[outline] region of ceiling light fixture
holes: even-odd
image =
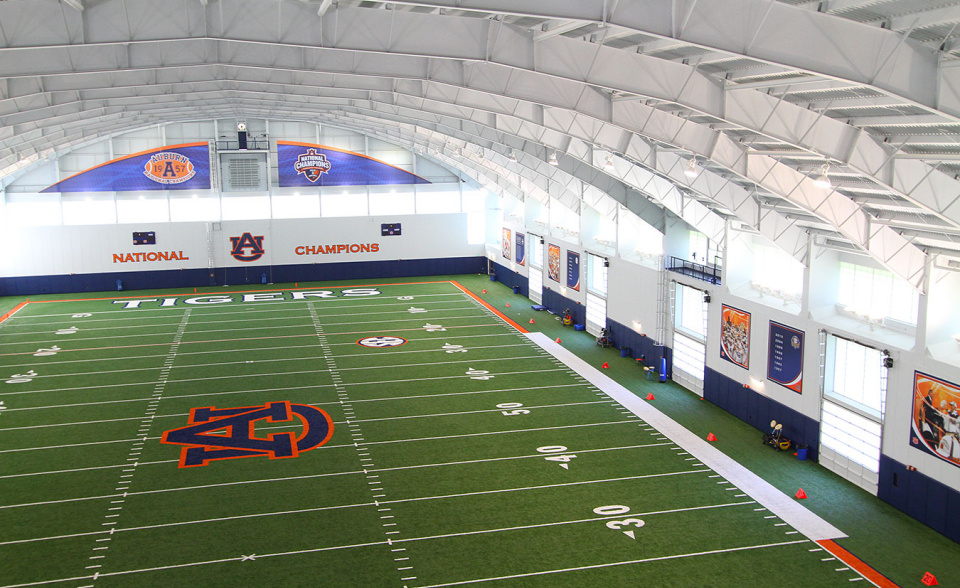
[[[683,172],[686,177],[694,178],[698,175],[697,168],[696,158],[690,158],[687,163],[686,167]]]
[[[818,174],[814,180],[815,185],[821,188],[826,189],[830,189],[832,186],[831,182],[828,176],[828,173],[830,169],[830,165],[826,163],[821,166]]]
[[[516,153],[515,150],[511,149],[508,155],[509,159],[514,162],[518,161],[518,158]]]
[[[549,159],[548,163],[553,166],[558,166],[558,158],[557,151],[553,151],[550,156]]]
[[[614,170],[613,155],[609,153],[606,157],[603,168],[607,170]]]

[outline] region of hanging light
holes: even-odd
[[[828,163],[826,163],[821,166],[818,174],[814,180],[815,185],[819,187],[824,189],[828,189],[832,187],[828,174],[830,167]]]
[[[459,147],[457,147],[454,151],[454,156],[458,157],[462,157],[463,153],[462,154],[462,149]]]
[[[695,158],[690,158],[687,163],[686,167],[683,172],[685,176],[692,178],[696,177],[698,173],[697,170],[697,166]]]
[[[510,160],[515,162],[518,160],[517,155],[514,149],[511,149],[508,155],[508,156]]]
[[[614,170],[613,155],[609,153],[606,157],[603,168],[607,170]]]
[[[553,166],[558,166],[558,158],[557,151],[553,151],[550,156],[549,159],[548,163]]]

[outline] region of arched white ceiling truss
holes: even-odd
[[[187,0],[158,3],[146,0],[6,0],[0,3],[0,183],[18,168],[97,137],[154,124],[199,117],[323,119],[416,144],[440,141],[504,145],[522,154],[499,169],[495,148],[477,170],[501,178],[517,176],[555,197],[582,199],[587,190],[572,191],[571,178],[603,190],[627,185],[706,230],[732,217],[766,235],[798,259],[805,260],[811,233],[850,243],[920,288],[929,254],[960,258],[960,68],[954,33],[960,18],[957,2],[931,0],[919,8],[909,0],[709,0],[452,0],[380,2],[349,0]],[[817,187],[812,174],[828,163],[832,188]],[[613,169],[599,173],[596,153],[614,153]],[[683,167],[692,156],[702,165],[695,180],[684,176]],[[545,163],[548,149],[562,153],[560,171]]]

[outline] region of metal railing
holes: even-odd
[[[248,150],[269,150],[269,139],[254,139],[248,138],[246,148]],[[220,151],[240,150],[239,141],[235,140],[216,140],[216,149]]]
[[[722,268],[715,266],[708,266],[684,260],[683,259],[671,256],[667,270],[676,272],[702,280],[717,285],[721,285],[721,272]]]

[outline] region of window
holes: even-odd
[[[605,296],[607,292],[607,273],[606,259],[600,256],[588,253],[587,256],[587,288],[588,292],[594,292],[600,295]]]
[[[846,339],[821,333],[821,345],[825,346],[825,358],[820,438],[822,465],[869,491],[876,493],[881,449],[887,375],[882,352]]]
[[[704,376],[705,354],[705,345],[702,343],[678,333],[674,337],[673,368],[679,369],[702,380]]]
[[[528,282],[528,286],[529,296],[532,301],[537,304],[542,304],[542,272],[538,269],[532,267],[529,269]]]
[[[598,337],[606,326],[606,298],[588,292],[586,296],[586,328],[587,332]]]
[[[884,389],[885,385],[885,378],[882,352],[842,338],[831,335],[828,340],[827,362],[825,389],[825,394],[877,418],[882,419],[885,407]]]
[[[531,267],[542,268],[544,255],[544,246],[542,237],[534,234],[529,234],[530,252],[529,259]]]
[[[788,300],[801,298],[803,289],[804,266],[799,262],[779,248],[754,241],[751,247],[753,254],[753,269],[751,281],[753,288],[765,294],[770,294]]]
[[[888,271],[852,263],[840,262],[838,303],[851,313],[867,316],[871,319],[891,318],[912,325],[916,325],[919,305],[919,293],[905,281],[898,278]]]
[[[369,189],[369,212],[371,216],[376,215],[386,216],[415,214],[415,196],[411,188],[402,186],[389,188],[372,186]]]
[[[323,217],[367,216],[368,205],[365,187],[362,191],[356,189],[350,190],[347,189],[326,191],[321,194],[321,213]]]
[[[703,300],[703,292],[680,284],[676,284],[675,321],[675,328],[682,331],[688,336],[694,337],[702,342],[706,341],[706,325],[707,313],[706,304]]]

